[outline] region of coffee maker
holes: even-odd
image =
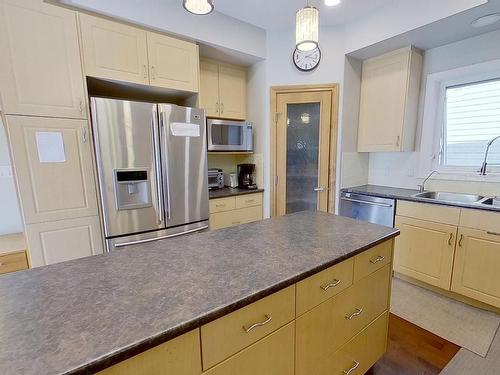
[[[238,164],[237,168],[238,180],[238,188],[252,190],[257,189],[255,174],[255,164]]]

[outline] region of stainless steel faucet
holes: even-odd
[[[481,173],[479,174],[484,176],[488,173],[486,173],[488,162],[487,164],[487,160],[489,152],[491,146],[496,140],[500,139],[500,136],[497,136],[488,142],[486,149],[486,150],[483,163],[481,168],[479,172]]]
[[[421,193],[425,191],[425,185],[426,183],[430,178],[432,176],[435,174],[439,174],[440,173],[436,170],[433,170],[423,181],[421,185],[418,185],[419,191]]]

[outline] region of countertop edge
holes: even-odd
[[[212,311],[202,316],[184,324],[173,328],[168,331],[136,343],[131,344],[129,347],[103,357],[97,359],[82,366],[61,374],[62,375],[91,375],[131,358],[137,355],[200,327],[219,318],[224,316],[288,287],[339,263],[355,256],[379,244],[396,237],[400,234],[400,230],[392,228],[391,232],[353,251],[346,255],[320,265],[298,275],[296,275],[279,283],[253,294],[231,304]]]
[[[252,190],[249,189],[245,190],[246,189],[235,190],[238,188],[233,188],[225,187],[225,188],[217,190],[210,190],[209,193],[209,200],[220,199],[231,197],[247,195],[252,194],[263,193],[264,189],[260,188]],[[234,190],[227,190],[229,189],[236,189]]]

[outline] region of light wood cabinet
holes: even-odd
[[[25,224],[31,224],[79,217],[94,216],[98,214],[95,181],[93,171],[92,151],[87,120],[28,117],[24,116],[6,116],[6,121],[19,193]],[[43,155],[45,150],[59,147],[62,155],[55,155],[56,159],[50,159],[53,155]],[[54,140],[49,144],[45,144],[47,137]]]
[[[354,282],[356,282],[378,270],[390,263],[391,263],[392,259],[393,244],[392,241],[386,241],[358,255],[354,259]]]
[[[149,32],[147,34],[148,54],[150,70],[150,84],[154,86],[191,92],[199,92],[199,58],[198,45],[156,33]]]
[[[294,323],[291,323],[256,343],[204,373],[207,375],[254,375],[258,374],[281,375],[294,375]]]
[[[142,84],[149,84],[147,37],[144,30],[102,18],[82,13],[79,14],[82,42],[82,46],[84,65],[86,75],[94,77],[125,81]]]
[[[25,229],[28,246],[28,254],[31,266],[35,267],[47,265],[89,256],[99,254],[103,252],[103,242],[101,232],[101,228],[98,216],[80,218],[26,225]]]
[[[200,64],[200,83],[199,106],[207,110],[207,116],[214,117],[241,120],[246,119],[247,80],[246,69],[242,67],[220,63],[209,60],[202,60]]]
[[[210,200],[210,216],[209,220],[211,230],[214,230],[257,221],[263,219],[262,193],[254,193],[240,196],[214,199]]]
[[[457,227],[449,225],[420,220],[406,217],[396,216],[396,227],[401,230],[401,235],[395,240],[395,251],[394,270],[400,273],[446,290],[450,290],[451,277],[452,273]]]
[[[199,375],[201,372],[201,362],[199,329],[190,332],[126,360],[98,373],[97,375],[171,375],[175,374],[190,375]]]
[[[229,357],[235,353],[273,332],[279,328],[292,321],[295,317],[295,287],[292,286],[236,311],[201,327],[202,350],[203,360],[203,368],[207,369]]]
[[[422,66],[422,55],[410,46],[396,51],[364,61],[362,74],[358,136],[358,152],[413,151],[417,120],[418,104]]]
[[[3,111],[8,114],[15,114],[78,118],[86,118],[84,85],[78,38],[76,12],[37,0],[0,0],[0,9],[0,91]]]
[[[466,228],[461,227],[459,231],[453,272],[452,291],[488,304],[500,308],[500,233]]]
[[[194,43],[184,41],[161,34],[146,31],[142,29],[105,19],[84,14],[79,14],[80,19],[85,73],[89,76],[135,83],[191,92],[198,92],[199,86],[199,57],[198,46]]]

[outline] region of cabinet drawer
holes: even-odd
[[[235,197],[226,197],[228,198],[213,199],[209,201],[209,209],[210,213],[214,213],[226,211],[235,209]]]
[[[255,206],[253,207],[245,208],[211,214],[210,217],[210,228],[213,230],[238,225],[255,221],[262,220],[262,206]]]
[[[222,361],[235,353],[257,341],[293,320],[295,316],[295,285],[285,289],[234,312],[201,327],[202,348],[203,362],[203,368],[207,369]]]
[[[208,375],[250,375],[261,374],[284,375],[294,375],[294,323],[292,322],[258,342],[252,345],[203,374]]]
[[[16,252],[0,255],[0,274],[2,274],[16,271],[23,270],[28,268],[26,253],[25,251]]]
[[[386,265],[381,269],[355,283],[349,288],[299,317],[296,321],[296,375],[305,375],[310,373],[322,358],[331,355],[385,311],[388,310],[391,273],[390,265]]]
[[[492,232],[500,235],[500,213],[496,212],[489,212],[480,210],[468,209],[462,209],[460,220],[460,226],[468,228],[482,230],[488,232]]]
[[[388,312],[385,312],[365,329],[346,344],[334,354],[318,361],[318,365],[309,375],[346,375],[350,369],[352,374],[363,374],[370,369],[385,352],[387,347],[388,317]]]
[[[168,374],[198,375],[201,371],[201,358],[199,342],[199,330],[196,329],[183,335],[128,359],[100,372],[96,375],[137,375]]]
[[[339,293],[352,285],[353,277],[353,271],[354,259],[351,258],[343,262],[333,266],[306,279],[296,284],[297,291],[296,296],[297,300],[296,307],[296,311],[297,315],[301,315],[307,311],[325,301],[331,297]]]
[[[260,193],[257,193],[253,194],[249,194],[241,196],[237,196],[236,199],[236,209],[250,207],[254,206],[258,206],[262,205],[262,194]]]
[[[358,255],[354,258],[354,282],[356,282],[362,278],[370,274],[383,267],[391,262],[393,245],[393,240],[390,240],[378,245],[373,248],[362,253]]]
[[[398,200],[396,212],[397,215],[446,224],[453,225],[458,225],[461,211],[460,208],[450,207],[434,204],[430,204],[411,202]]]

